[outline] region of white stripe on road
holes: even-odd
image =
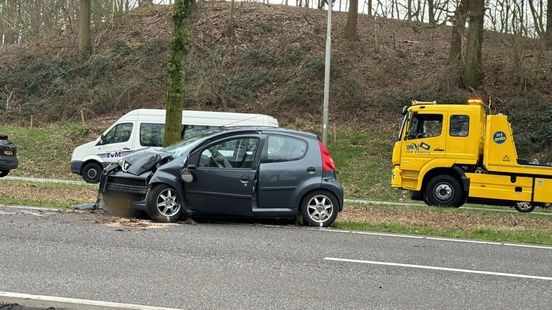
[[[344,262],[365,264],[380,265],[398,267],[414,268],[419,269],[433,270],[454,272],[476,274],[489,275],[498,276],[519,278],[532,279],[539,280],[552,281],[552,277],[535,276],[529,275],[506,273],[494,272],[474,270],[440,267],[409,264],[394,263],[390,262],[384,262],[372,261],[349,259],[339,258],[325,257],[323,260]]]
[[[0,292],[0,298],[4,298],[21,299],[24,304],[24,300],[32,300],[36,301],[49,302],[69,304],[74,305],[77,309],[81,306],[85,306],[100,307],[118,309],[140,309],[163,310],[180,310],[175,308],[169,308],[150,306],[131,304],[110,302],[93,300],[58,297],[54,296],[38,295],[25,294],[21,293],[5,292]]]
[[[10,176],[6,176],[0,180],[13,181],[25,182],[44,183],[56,183],[67,184],[84,185],[97,186],[97,184],[90,184],[83,181],[69,180],[58,179],[36,178],[20,177]]]
[[[417,239],[422,239],[436,241],[467,243],[504,246],[524,248],[532,248],[539,249],[552,250],[552,246],[546,246],[532,245],[522,244],[504,243],[488,241],[469,240],[463,239],[459,239],[436,237],[432,237],[409,235],[400,234],[384,233],[371,232],[357,231],[353,231],[333,229],[323,228],[309,228],[310,230],[326,232],[337,233],[347,233],[361,235],[379,236],[386,237],[398,238]]]

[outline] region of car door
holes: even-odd
[[[185,183],[183,191],[190,210],[197,212],[211,214],[219,214],[241,216],[252,216],[252,201],[256,187],[256,177],[260,153],[260,137],[248,135],[228,138],[211,143],[197,150],[190,158],[188,167],[193,176],[193,182]]]
[[[259,169],[258,202],[258,206],[254,212],[291,212],[297,209],[296,201],[298,189],[306,183],[311,182],[320,183],[322,174],[321,160],[320,153],[313,151],[309,152],[309,144],[306,140],[288,135],[270,134],[266,140]]]
[[[135,149],[132,137],[133,129],[133,123],[130,122],[126,123],[120,123],[111,128],[108,132],[101,136],[100,141],[96,144],[98,156],[106,162],[116,162],[120,158],[130,154]]]

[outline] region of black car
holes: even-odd
[[[6,176],[10,171],[18,167],[17,150],[15,145],[9,140],[7,135],[0,134],[0,177]]]
[[[343,207],[343,190],[336,178],[334,162],[324,144],[313,134],[279,128],[242,128],[229,130],[211,130],[201,136],[190,138],[164,149],[141,151],[126,157],[118,163],[108,166],[101,175],[100,190],[107,203],[113,200],[126,201],[135,208],[146,210],[152,219],[163,222],[175,222],[182,216],[193,217],[197,215],[249,217],[297,217],[303,224],[322,227],[331,225]]]

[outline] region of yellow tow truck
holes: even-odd
[[[429,205],[459,207],[467,201],[481,203],[512,206],[521,212],[531,212],[537,206],[542,206],[552,203],[552,166],[533,164],[518,157],[510,124],[506,115],[498,114],[490,115],[482,100],[470,100],[464,104],[438,104],[434,102],[425,102],[413,101],[412,105],[403,109],[404,115],[398,138],[394,146],[392,157],[393,170],[391,183],[393,187],[412,191],[412,199],[423,200]]]

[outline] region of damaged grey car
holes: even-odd
[[[184,217],[208,216],[277,218],[296,218],[305,225],[324,227],[330,226],[343,208],[343,190],[336,178],[335,165],[326,147],[314,134],[279,128],[243,128],[227,130],[211,130],[160,150],[145,150],[126,157],[118,163],[108,166],[101,175],[100,192],[106,201],[112,200],[127,203],[133,208],[145,210],[152,219],[162,222],[174,222]]]

